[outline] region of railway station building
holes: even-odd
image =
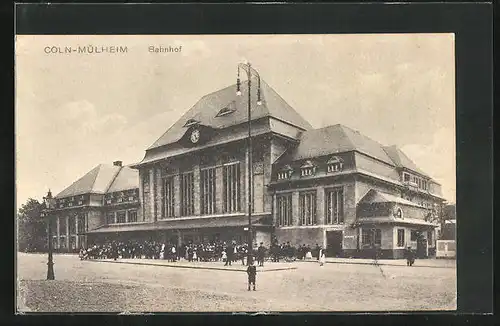
[[[377,247],[385,258],[401,258],[405,248],[411,246],[424,258],[435,246],[436,226],[427,219],[437,205],[442,205],[441,186],[420,168],[396,146],[385,146],[355,130],[340,124],[315,129],[262,79],[260,85],[261,103],[251,98],[252,168],[253,187],[248,186],[249,156],[248,145],[248,84],[242,82],[241,95],[237,96],[237,86],[233,85],[204,96],[148,148],[142,161],[125,167],[118,161],[111,165],[101,164],[56,196],[58,202],[55,243],[57,248],[68,250],[107,239],[154,239],[176,243],[226,241],[248,242],[248,193],[252,192],[252,207],[253,243],[263,242],[267,247],[273,242],[325,247],[329,256],[360,257],[370,255]],[[257,93],[257,83],[252,83],[251,94]]]

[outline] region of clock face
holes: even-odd
[[[192,143],[196,143],[199,141],[200,135],[200,131],[198,129],[194,129],[196,130],[193,130],[190,136],[190,139]]]

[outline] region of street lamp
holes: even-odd
[[[240,75],[240,69],[244,70],[247,74],[248,88],[248,136],[247,142],[248,140],[248,221],[249,243],[247,263],[249,266],[253,259],[253,244],[252,221],[252,207],[253,209],[252,200],[252,181],[253,177],[252,172],[252,147],[251,124],[251,80],[252,76],[257,77],[258,84],[257,91],[257,105],[262,105],[261,96],[261,81],[260,76],[256,70],[252,68],[250,63],[241,63],[238,65],[237,78],[237,94],[239,97],[242,93],[240,88],[241,84]]]
[[[55,207],[55,198],[53,198],[50,189],[49,190],[46,197],[43,197],[45,207],[42,211],[42,217],[46,217],[48,222],[48,258],[47,267],[48,265],[47,274],[47,280],[55,280],[53,265],[54,265],[53,260],[52,236],[51,212]]]

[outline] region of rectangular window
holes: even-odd
[[[374,241],[375,245],[377,245],[381,246],[382,242],[382,236],[381,229],[375,229],[374,232]]]
[[[286,194],[284,195],[280,195],[276,197],[277,203],[276,202],[277,212],[277,221],[279,226],[288,226],[292,225],[292,195],[290,194]]]
[[[216,213],[216,204],[215,206],[216,200],[215,198],[216,194],[216,168],[209,168],[201,170],[201,183],[200,188],[201,192],[200,196],[201,202],[200,200],[201,208],[201,214],[212,214]]]
[[[109,212],[107,215],[107,224],[114,224],[115,222],[115,213],[113,212]]]
[[[86,232],[85,214],[81,213],[80,213],[77,218],[78,218],[78,225],[77,232],[78,234],[82,234]]]
[[[189,173],[184,173],[180,175],[181,187],[181,216],[190,216],[194,215],[194,181],[193,172],[187,172]]]
[[[70,216],[68,221],[69,225],[69,234],[71,235],[76,234],[76,221],[75,216]]]
[[[405,230],[403,229],[398,229],[397,232],[397,246],[400,247],[404,247],[405,245]]]
[[[137,222],[137,212],[136,210],[132,210],[128,212],[129,216],[129,222]]]
[[[403,173],[403,181],[405,182],[409,182],[410,180],[410,174],[406,173]]]
[[[61,217],[60,220],[59,229],[60,227],[60,234],[66,234],[66,217]]]
[[[365,246],[373,247],[375,245],[381,246],[382,242],[382,234],[381,229],[362,229],[362,245]]]
[[[119,211],[121,212],[117,212],[117,223],[126,223],[126,212],[124,211]]]
[[[166,218],[174,217],[175,216],[174,209],[175,205],[174,188],[174,181],[173,177],[169,177],[164,180],[163,198],[164,200],[164,212],[163,216]]]
[[[299,201],[300,217],[301,225],[312,225],[316,224],[316,193],[307,192],[309,193],[300,193],[299,197]]]
[[[367,246],[371,245],[371,234],[370,229],[364,229],[363,227],[362,232],[362,244],[363,246]]]
[[[335,189],[331,190],[326,190],[326,224],[341,224],[344,222],[343,209],[343,189]]]
[[[418,231],[412,230],[411,233],[411,241],[417,241],[418,236],[418,234],[419,236]]]
[[[236,212],[240,211],[240,163],[225,165],[223,169],[223,203],[224,213]]]

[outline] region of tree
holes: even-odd
[[[22,205],[17,214],[18,240],[18,251],[44,251],[47,247],[47,225],[45,220],[41,218],[41,212],[44,206],[43,204],[34,199],[29,198],[26,203]]]
[[[426,214],[425,219],[426,221],[431,222],[438,223],[441,229],[440,238],[442,238],[443,232],[445,228],[445,224],[447,220],[451,220],[456,219],[456,213],[455,208],[456,210],[455,204],[444,203],[441,205],[436,205]]]

